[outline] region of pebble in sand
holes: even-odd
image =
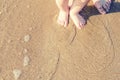
[[[22,73],[22,71],[18,69],[14,69],[13,71],[14,77],[15,80],[18,80]]]
[[[23,65],[24,67],[28,65],[29,65],[30,59],[27,55],[25,56],[24,57]]]
[[[30,40],[31,36],[29,35],[25,35],[24,38],[24,42],[28,42]]]

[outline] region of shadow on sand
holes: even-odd
[[[83,15],[86,20],[89,19],[90,16],[96,15],[100,15],[100,14],[94,6],[87,6],[81,11],[80,15],[81,13],[82,17]],[[119,12],[120,12],[120,2],[115,2],[113,1],[111,5],[110,11],[106,14],[114,13]]]

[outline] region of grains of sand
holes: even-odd
[[[30,5],[27,5],[27,8],[30,8]]]
[[[29,56],[25,55],[27,56],[24,56],[23,66],[25,67],[25,66],[29,65],[30,60]]]
[[[29,50],[25,48],[24,50],[23,48],[23,52],[25,55],[28,51]]]
[[[4,80],[3,77],[0,77],[0,80]]]
[[[22,71],[18,69],[14,69],[13,71],[14,77],[15,80],[18,80],[22,73]]]
[[[29,31],[32,31],[33,29],[33,27],[31,27],[30,26]]]
[[[13,40],[8,40],[8,43],[11,43],[12,41]]]
[[[0,16],[2,13],[3,12],[0,12]]]
[[[18,55],[22,55],[22,52],[18,52]]]
[[[0,80],[4,80],[1,76]]]

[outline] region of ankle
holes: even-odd
[[[78,12],[71,12],[70,10],[70,16],[80,15],[79,14]]]
[[[60,12],[65,13],[69,13],[69,9],[61,9]]]

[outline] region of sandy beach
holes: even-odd
[[[45,0],[0,0],[0,80],[120,80],[120,0],[114,1],[111,7],[110,13],[104,15],[100,15],[96,9],[90,4],[83,9],[82,14],[85,18],[87,20],[87,24],[85,26],[82,30],[77,29],[71,20],[67,28],[65,28],[57,24],[56,20],[58,15],[58,8],[56,7],[55,0],[49,0],[51,1]]]

